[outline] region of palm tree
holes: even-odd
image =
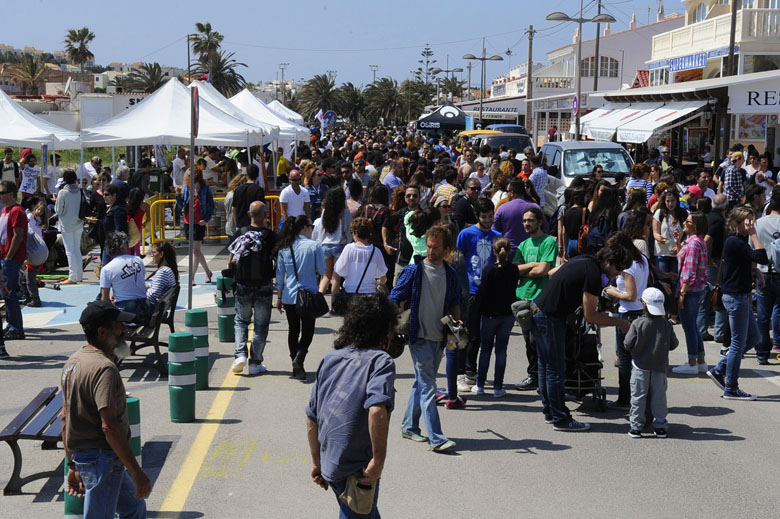
[[[207,64],[210,58],[216,54],[219,50],[224,37],[219,32],[213,31],[210,22],[202,23],[196,22],[195,26],[198,34],[193,34],[189,36],[193,51],[198,55],[198,60],[202,66]]]
[[[227,53],[223,50],[218,50],[208,58],[206,62],[198,65],[195,70],[195,74],[209,74],[209,81],[217,90],[225,96],[229,97],[238,93],[243,89],[246,84],[245,78],[241,74],[236,71],[237,67],[246,67],[246,63],[241,63],[233,59],[234,53]]]
[[[79,64],[82,72],[84,72],[84,66],[86,62],[94,58],[94,54],[89,50],[88,45],[96,36],[86,27],[79,29],[69,29],[66,35],[65,42],[65,51],[67,56],[75,63]]]
[[[383,119],[384,124],[389,124],[391,120],[395,123],[402,100],[398,85],[396,81],[389,77],[384,77],[369,85],[365,90],[366,106],[366,113],[375,123],[379,118]]]
[[[153,93],[165,83],[166,79],[159,63],[156,62],[152,63],[143,63],[138,69],[134,69],[129,75],[129,85],[132,90],[149,93]]]
[[[407,121],[416,120],[423,112],[425,107],[430,101],[435,94],[435,85],[425,83],[421,81],[409,80],[405,80],[400,87],[401,105],[401,111]]]
[[[465,87],[465,81],[459,80],[453,76],[445,78],[441,81],[441,87],[444,92],[449,94],[453,97],[462,97]]]
[[[30,54],[24,54],[19,64],[13,66],[13,70],[12,74],[15,79],[24,85],[25,94],[38,94],[39,85],[43,82],[43,76],[46,69],[44,64],[41,59],[34,55]]]
[[[361,88],[356,86],[350,82],[342,84],[338,89],[337,112],[348,119],[352,124],[357,124],[360,116],[365,106],[364,94]]]
[[[325,74],[318,74],[306,82],[300,91],[298,102],[301,109],[299,112],[306,120],[311,119],[320,108],[325,112],[337,107],[338,94],[335,88],[335,81]]]

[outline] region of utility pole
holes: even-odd
[[[527,68],[526,79],[526,128],[533,140],[535,137],[535,123],[533,115],[533,104],[532,100],[533,92],[533,40],[535,32],[532,25],[530,25],[528,31],[528,36],[529,42]]]
[[[600,23],[597,23],[596,26],[597,32],[596,30],[595,53],[595,69],[593,87],[593,91],[596,92],[598,91],[598,79],[600,71],[600,58],[599,54],[600,38]],[[597,15],[601,15],[602,4],[602,0],[598,0],[598,10]]]
[[[467,66],[468,70],[468,100],[472,100],[471,91],[471,71],[473,64],[472,62],[469,62]]]
[[[282,98],[282,104],[286,103],[285,102],[285,96],[286,86],[284,80],[284,73],[285,69],[289,66],[289,63],[285,62],[279,64],[279,68],[281,69],[281,76]]]
[[[379,66],[375,64],[372,64],[368,67],[372,70],[373,74],[373,83],[376,83],[376,73],[379,68]]]
[[[730,76],[736,74],[735,59],[734,51],[735,43],[736,22],[737,14],[737,0],[731,0],[731,9],[730,32],[729,42],[728,63],[726,69],[722,72],[722,76]]]

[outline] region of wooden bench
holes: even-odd
[[[23,478],[20,476],[22,467],[22,454],[18,444],[18,440],[37,440],[42,441],[42,450],[57,449],[57,443],[62,441],[61,420],[62,394],[57,387],[49,387],[42,390],[0,433],[0,441],[6,441],[12,450],[14,462],[12,474],[3,491],[3,495],[16,495],[21,494],[22,486],[31,481],[45,477],[60,474],[60,470],[47,471],[31,475]]]
[[[174,314],[180,290],[180,284],[173,287],[155,304],[148,324],[135,329],[128,337],[132,354],[136,354],[138,350],[151,346],[155,349],[155,359],[154,366],[160,374],[167,375],[167,364],[163,358],[160,348],[162,346],[167,348],[168,343],[160,340],[159,335],[162,324],[167,324],[170,329],[170,333],[174,333],[174,326],[173,324]],[[120,366],[121,370],[124,366],[124,362]]]

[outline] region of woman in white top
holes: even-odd
[[[676,275],[678,270],[677,257],[676,236],[681,236],[683,232],[682,223],[687,217],[687,212],[680,207],[678,195],[676,189],[670,188],[662,193],[659,208],[654,214],[653,225],[653,233],[655,241],[655,253],[657,265],[662,271]]]
[[[63,175],[64,187],[59,191],[55,205],[55,211],[58,217],[59,227],[68,261],[69,277],[62,284],[73,284],[81,282],[83,278],[83,263],[80,245],[84,222],[79,218],[79,214],[82,194],[78,184],[75,172],[68,170]]]
[[[326,271],[321,280],[319,287],[320,292],[325,293],[333,277],[334,264],[341,254],[346,244],[352,240],[350,229],[352,218],[351,214],[346,207],[346,196],[344,190],[339,187],[334,187],[326,192],[323,202],[322,216],[314,222],[314,230],[311,237],[322,246],[326,264]],[[335,289],[331,294],[335,294]]]
[[[343,282],[345,292],[352,294],[368,294],[376,292],[378,284],[385,285],[387,268],[380,250],[372,244],[373,223],[367,218],[360,217],[352,221],[351,231],[354,242],[347,244],[334,266],[333,293],[338,293]]]

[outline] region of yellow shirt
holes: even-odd
[[[281,156],[278,161],[277,166],[277,176],[287,175],[290,169],[290,162],[283,156]]]

